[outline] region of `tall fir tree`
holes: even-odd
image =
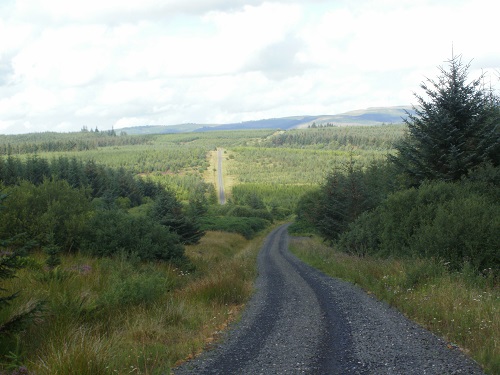
[[[390,158],[410,179],[411,183],[416,185],[425,180],[433,180],[456,181],[468,174],[471,169],[485,163],[490,163],[497,167],[500,163],[500,113],[498,99],[492,92],[485,89],[483,83],[483,76],[468,83],[468,72],[470,65],[463,65],[460,56],[454,56],[448,61],[449,71],[440,66],[441,74],[437,81],[430,79],[420,85],[429,99],[427,100],[415,93],[419,105],[413,107],[414,113],[409,113],[405,122],[408,126],[408,134],[396,147],[398,154]]]

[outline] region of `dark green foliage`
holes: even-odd
[[[460,269],[467,261],[477,272],[490,268],[498,270],[500,266],[500,259],[497,254],[500,247],[500,205],[498,200],[499,188],[480,182],[463,181],[455,183],[437,182],[425,183],[418,189],[413,188],[394,193],[374,210],[361,216],[340,238],[338,246],[346,251],[359,254],[375,254],[389,256],[420,256],[440,259],[452,269]]]
[[[14,277],[17,270],[23,267],[21,256],[18,252],[8,251],[5,250],[6,241],[2,241],[1,247],[0,260],[0,280],[8,279]],[[0,291],[2,294],[0,297],[0,309],[9,304],[12,300],[16,298],[18,294],[18,292],[6,295],[2,295],[7,292],[4,288],[0,287]],[[0,326],[0,332],[5,330],[3,322]]]
[[[42,183],[46,177],[50,175],[50,168],[49,164],[46,159],[38,158],[37,155],[31,155],[27,160],[25,164],[24,171],[23,170],[25,179],[33,183],[33,184],[38,185]]]
[[[172,216],[162,216],[162,226],[143,214],[135,217],[117,211],[140,205],[145,197],[164,197],[164,189],[156,183],[134,178],[131,173],[122,168],[116,170],[99,165],[92,161],[84,163],[75,159],[61,158],[55,159],[50,163],[44,163],[34,156],[16,165],[15,159],[7,159],[8,164],[15,165],[19,175],[11,180],[16,182],[5,190],[11,197],[2,214],[0,225],[0,235],[12,235],[24,233],[36,240],[48,255],[47,264],[51,269],[57,266],[59,251],[78,251],[82,242],[85,249],[97,255],[108,256],[122,250],[131,253],[137,252],[142,260],[166,260],[182,258],[184,250],[178,239],[185,243],[195,243],[202,234],[195,220],[191,220],[182,213],[182,206],[173,195],[168,195]],[[44,178],[41,182],[36,178],[32,178],[30,183],[24,177],[35,176],[38,168]]]
[[[296,213],[296,219],[289,230],[294,233],[296,232],[300,233],[305,232],[318,232],[319,216],[321,205],[323,198],[323,191],[319,188],[302,195],[299,200],[295,211]]]
[[[9,311],[8,308],[11,302],[20,295],[20,291],[10,291],[5,289],[4,285],[0,284],[0,357],[4,354],[9,345],[14,345],[15,342],[14,335],[23,330],[38,316],[44,303],[40,301],[30,301],[21,311]],[[27,252],[34,244],[30,241],[26,241],[20,236],[6,240],[0,239],[0,283],[8,279],[16,277],[16,272],[26,265],[25,256]],[[4,203],[5,195],[0,195],[0,203]]]
[[[1,215],[0,228],[0,235],[5,237],[22,234],[23,233],[43,246],[49,244],[58,246],[65,251],[77,250],[78,240],[81,230],[84,226],[91,208],[88,193],[85,189],[74,189],[65,181],[52,181],[46,180],[38,186],[26,181],[22,182],[17,186],[6,189],[9,198]]]
[[[7,186],[16,184],[24,175],[24,165],[19,159],[14,157],[9,153],[6,159],[0,158],[0,180],[3,184]]]
[[[203,230],[222,231],[238,233],[249,239],[253,238],[255,234],[269,226],[270,222],[264,219],[256,217],[235,217],[231,216],[223,217],[204,217],[201,221]]]
[[[311,225],[326,239],[336,243],[342,250],[359,255],[374,254],[381,256],[434,258],[456,271],[465,266],[476,271],[499,269],[500,197],[500,110],[498,98],[482,86],[481,78],[467,84],[467,66],[462,65],[460,58],[454,57],[449,61],[450,71],[442,70],[438,81],[429,80],[421,85],[428,97],[429,102],[417,95],[418,103],[405,121],[409,133],[396,147],[398,155],[389,157],[391,164],[375,164],[365,169],[351,162],[346,169],[331,172],[319,190],[302,197],[297,206],[297,227],[302,230]],[[326,129],[312,129],[316,132]]]
[[[474,182],[481,182],[485,185],[491,187],[487,190],[491,193],[495,192],[500,193],[500,189],[496,188],[500,186],[500,169],[498,166],[496,167],[489,163],[487,163],[479,166],[471,170],[468,175],[467,180]],[[497,197],[500,202],[500,195]]]
[[[367,208],[365,203],[367,194],[362,179],[362,171],[351,169],[347,175],[342,173],[334,173],[328,176],[325,184],[323,187],[323,195],[320,203],[317,222],[319,231],[326,240],[333,240],[346,229],[347,225],[363,212]]]
[[[429,79],[426,83],[422,83],[421,87],[429,98],[429,102],[417,94],[418,106],[414,106],[415,114],[408,113],[408,117],[405,121],[408,126],[408,136],[396,146],[399,154],[391,159],[402,171],[409,176],[413,184],[417,184],[427,179],[440,179],[446,181],[457,181],[474,167],[489,162],[495,166],[500,165],[500,110],[498,99],[483,87],[481,77],[469,83],[467,82],[468,66],[462,64],[460,57],[453,57],[449,62],[449,70],[440,67],[441,74],[437,82]]]
[[[255,209],[248,206],[242,206],[230,203],[224,205],[212,206],[208,212],[206,217],[202,218],[201,222],[203,230],[225,231],[238,233],[249,239],[254,237],[255,234],[269,226],[273,221],[273,215],[266,209]]]
[[[142,198],[139,187],[134,176],[123,168],[115,169],[111,169],[108,173],[111,175],[109,176],[108,191],[114,197],[121,197],[128,198],[130,201],[132,206],[137,206],[141,204]]]
[[[215,194],[215,189],[214,185],[205,183],[200,183],[198,184],[194,184],[190,190],[189,203],[186,211],[186,215],[192,218],[197,218],[205,215],[208,211],[210,204],[217,204],[217,198]],[[215,200],[211,200],[213,199],[212,193],[215,195]]]
[[[146,144],[151,141],[151,137],[145,136],[116,136],[114,130],[103,132],[93,132],[69,133],[64,134],[51,132],[16,135],[0,135],[0,155],[13,154],[29,154],[45,152],[60,152],[83,151],[103,147]]]
[[[50,177],[61,180],[66,180],[71,186],[76,188],[80,187],[85,186],[89,183],[88,177],[85,172],[85,168],[82,162],[78,160],[74,157],[70,159],[71,158],[65,157],[58,157],[60,158],[54,159],[50,162],[50,171],[44,177]]]
[[[235,186],[233,189],[233,202],[237,205],[243,206],[247,206],[253,209],[265,209],[266,207],[263,200],[259,194],[257,193],[255,189],[245,189],[239,186]]]
[[[167,261],[174,260],[181,260],[184,256],[184,249],[180,242],[179,236],[164,226],[147,217],[136,217],[119,210],[102,210],[96,212],[87,225],[82,242],[82,250],[90,253],[96,256],[112,256],[122,252],[130,256],[134,255],[145,261],[150,261],[161,260]]]
[[[381,253],[380,248],[380,241],[379,232],[383,230],[383,226],[378,217],[370,211],[364,211],[353,223],[349,223],[348,229],[341,234],[337,242],[338,248],[345,252],[361,256],[368,254],[373,254],[377,253],[381,256],[386,255]]]
[[[162,187],[157,183],[144,179],[139,179],[135,182],[137,182],[138,188],[142,196],[145,197],[154,198],[164,190],[164,188]]]
[[[386,163],[373,163],[368,169],[364,171],[357,167],[352,162],[342,170],[336,170],[327,176],[325,183],[317,190],[303,196],[296,207],[297,219],[302,227],[314,226],[319,233],[328,241],[335,241],[340,234],[346,230],[349,224],[365,211],[373,208],[385,198],[389,192],[393,191],[396,186],[393,167]]]
[[[52,243],[50,244],[49,244],[43,248],[44,251],[48,256],[45,263],[49,270],[53,270],[53,269],[61,264],[60,254],[61,250],[60,247]]]
[[[200,227],[197,216],[187,216],[184,212],[183,206],[176,198],[172,191],[162,191],[156,198],[151,210],[150,216],[157,222],[166,227],[171,231],[179,235],[180,239],[183,244],[196,244],[204,234]]]
[[[90,194],[92,198],[103,198],[109,205],[114,206],[114,200],[120,197],[127,198],[132,206],[139,206],[144,196],[153,197],[163,189],[153,182],[136,178],[132,173],[122,168],[113,169],[99,164],[92,160],[83,162],[75,158],[59,157],[50,161],[34,156],[29,157],[25,161],[9,156],[6,160],[0,159],[0,180],[7,186],[12,186],[18,184],[22,181],[29,181],[36,185],[42,184],[44,180],[65,180],[72,188],[90,188]]]

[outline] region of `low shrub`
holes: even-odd
[[[253,238],[255,234],[269,226],[270,222],[264,219],[255,217],[236,217],[229,216],[225,217],[206,217],[201,220],[201,224],[204,231],[223,231],[227,232],[238,233],[249,239]]]
[[[223,216],[246,217],[256,217],[260,218],[273,222],[273,216],[267,209],[263,208],[252,208],[249,206],[245,206],[233,204],[227,204],[211,207],[210,213],[214,216]]]

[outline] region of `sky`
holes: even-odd
[[[54,131],[63,132],[78,131],[83,128],[104,130],[143,125],[169,125],[185,123],[216,124],[301,115],[331,115],[364,108],[416,104],[415,94],[422,94],[420,84],[427,78],[435,79],[452,54],[461,55],[463,63],[470,63],[469,76],[473,79],[485,72],[489,81],[497,86],[500,69],[500,52],[497,2],[493,0],[289,0],[285,1],[237,0],[1,0],[0,5],[0,134]]]

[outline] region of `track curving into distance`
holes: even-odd
[[[267,238],[258,257],[259,276],[256,282],[256,293],[248,304],[241,320],[226,335],[223,341],[213,350],[207,352],[174,370],[174,374],[252,374],[440,374],[483,374],[478,365],[463,355],[459,350],[410,321],[394,309],[370,296],[357,287],[345,282],[329,277],[300,261],[288,251],[288,240],[287,225],[274,230]]]

